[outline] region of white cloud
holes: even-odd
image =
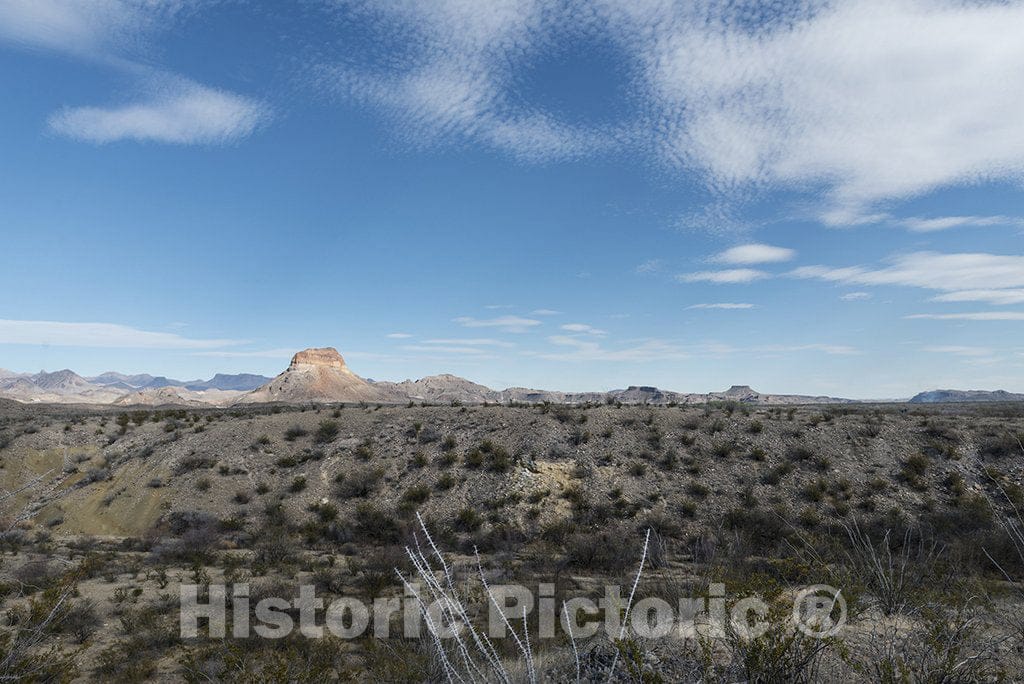
[[[472,346],[436,345],[408,345],[400,347],[404,351],[467,355],[480,355],[488,352],[487,350]]]
[[[744,303],[702,303],[685,307],[688,309],[709,309],[736,310],[749,309],[754,308],[754,304]]]
[[[555,346],[569,349],[569,351],[539,353],[536,357],[548,360],[577,362],[590,361],[633,362],[643,362],[686,359],[690,356],[685,350],[677,345],[659,339],[640,340],[629,346],[612,349],[604,347],[601,343],[572,336],[555,335],[548,338],[549,342]]]
[[[556,310],[548,309],[537,309],[532,311],[531,310],[531,315],[544,316],[552,316],[561,314],[562,312]]]
[[[726,250],[711,259],[716,262],[733,265],[747,265],[767,263],[777,263],[791,260],[796,256],[796,252],[791,249],[755,243],[737,246]]]
[[[361,5],[360,17],[401,38],[408,50],[381,68],[348,55],[345,66],[324,68],[324,78],[336,89],[383,110],[410,141],[454,138],[476,142],[529,160],[574,157],[610,149],[637,152],[699,177],[723,198],[734,198],[773,188],[809,191],[826,198],[816,212],[829,224],[852,224],[882,220],[874,205],[954,185],[993,181],[1019,182],[1024,171],[1024,136],[1020,135],[1019,112],[1024,111],[1024,41],[1020,40],[1024,3],[951,0],[854,0],[760,4],[720,2],[651,2],[502,0],[487,3],[441,0],[427,3],[401,2]],[[521,88],[524,69],[582,36],[612,42],[630,68],[629,95],[642,113],[610,126],[587,126],[534,104]]]
[[[636,266],[635,272],[639,274],[645,274],[654,273],[662,269],[664,265],[663,259],[650,259]]]
[[[1004,290],[967,290],[950,292],[935,297],[930,301],[945,302],[985,302],[991,304],[1004,306],[1024,303],[1024,289],[1006,289]]]
[[[132,43],[139,34],[170,21],[175,15],[192,3],[185,0],[162,0],[158,2],[147,2],[136,0],[91,0],[84,2],[77,0],[3,0],[0,4],[0,39],[27,46],[38,47],[60,51],[94,54]]]
[[[916,314],[905,316],[908,319],[954,320],[991,321],[1024,321],[1024,312],[996,311],[991,312],[958,313],[938,314]]]
[[[214,348],[240,344],[245,341],[226,339],[193,339],[170,333],[145,331],[118,324],[45,321],[7,320],[0,319],[0,344],[16,344],[116,348],[159,349],[195,349]]]
[[[1007,84],[1019,84],[1024,65],[1024,45],[1018,33],[1024,22],[1024,4],[952,2],[921,0],[853,0],[841,3],[792,3],[789,10],[768,10],[769,26],[752,30],[741,11],[726,3],[700,3],[683,22],[667,21],[662,11],[646,16],[643,28],[652,33],[647,74],[670,136],[667,152],[681,163],[707,170],[712,184],[726,190],[750,186],[827,187],[834,219],[846,220],[863,214],[875,201],[917,195],[939,187],[999,178],[1018,182],[1024,167],[1024,141],[1016,114],[1024,108],[1024,89]]]
[[[680,282],[708,282],[722,284],[748,283],[757,280],[769,277],[769,273],[753,269],[729,269],[714,271],[705,271],[679,275],[675,278]]]
[[[507,347],[508,348],[516,346],[513,343],[489,338],[448,338],[446,339],[433,339],[423,340],[423,344],[432,345],[449,345]]]
[[[484,3],[461,0],[442,0],[426,3],[380,3],[369,8],[366,16],[392,34],[405,36],[406,58],[388,61],[391,69],[379,70],[370,65],[353,67],[350,58],[345,65],[322,68],[321,78],[330,88],[381,109],[398,124],[396,128],[408,143],[417,144],[439,140],[468,139],[523,159],[536,160],[573,158],[611,147],[614,139],[603,130],[568,123],[539,108],[519,105],[511,92],[516,80],[512,66],[545,40],[557,10],[542,0],[494,0]]]
[[[589,325],[580,323],[571,323],[560,326],[562,330],[575,333],[581,333],[599,336],[603,336],[607,334],[607,332]]]
[[[159,86],[155,86],[145,101],[112,108],[82,107],[64,109],[50,118],[48,127],[55,132],[72,138],[101,144],[122,140],[150,141],[181,144],[212,144],[232,142],[248,136],[271,117],[269,108],[258,101],[177,78],[164,78]]]
[[[939,346],[930,346],[924,347],[924,351],[931,353],[937,353],[968,357],[984,357],[993,355],[993,350],[985,347],[946,345]]]
[[[401,333],[395,332],[397,333],[390,333],[386,335],[387,338],[392,339],[408,339],[414,336],[407,333]]]
[[[857,292],[852,292],[841,295],[840,299],[844,301],[861,301],[866,300],[872,298],[872,294],[867,292],[859,291],[855,291]]]
[[[254,99],[206,86],[162,71],[150,65],[151,59],[124,56],[148,51],[149,34],[170,26],[177,15],[202,5],[194,0],[89,0],[0,0],[0,41],[69,53],[118,69],[142,85],[144,92],[139,101],[108,107],[82,106],[65,108],[48,117],[50,131],[73,138],[98,143],[107,143],[125,139],[179,144],[224,143],[244,138],[270,119],[271,113],[267,105]]]
[[[945,254],[930,252],[919,252],[892,258],[890,266],[873,269],[859,266],[838,268],[821,266],[809,266],[796,269],[789,274],[799,278],[811,278],[847,284],[864,285],[899,285],[947,291],[964,290],[993,290],[1007,288],[1024,287],[1024,256],[1011,256],[976,253]]]
[[[914,232],[933,232],[963,227],[1015,226],[1019,227],[1024,225],[1024,220],[1003,216],[946,216],[942,217],[924,218],[914,217],[897,220],[897,223]]]
[[[495,328],[505,332],[516,333],[523,333],[527,332],[532,328],[541,325],[541,321],[515,316],[503,316],[491,319],[479,319],[472,317],[459,317],[453,320],[462,326],[472,328]]]

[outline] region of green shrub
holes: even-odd
[[[483,521],[480,515],[473,508],[465,507],[459,511],[455,518],[453,525],[456,530],[464,532],[474,532],[482,526]]]
[[[325,420],[320,422],[314,435],[314,442],[320,444],[328,443],[334,441],[337,437],[340,431],[340,427],[336,420]]]
[[[383,476],[383,470],[376,468],[365,467],[363,468],[355,469],[349,474],[339,474],[336,479],[336,493],[341,499],[358,498],[364,498],[374,492]]]

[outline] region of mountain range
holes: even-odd
[[[148,374],[126,374],[110,371],[91,377],[82,377],[68,369],[53,372],[21,373],[0,369],[0,397],[24,403],[73,403],[135,405],[221,406],[272,402],[291,403],[402,403],[409,402],[481,404],[486,403],[563,403],[567,404],[617,402],[625,404],[693,404],[717,401],[733,401],[765,405],[822,404],[852,403],[856,400],[824,396],[765,394],[744,385],[735,385],[723,392],[687,393],[660,389],[652,386],[636,386],[605,392],[564,392],[516,387],[496,390],[455,375],[444,374],[397,382],[367,380],[353,372],[335,348],[308,348],[295,354],[287,368],[274,378],[253,374],[216,374],[208,380],[181,381]],[[924,403],[1024,401],[1024,394],[1014,394],[1000,390],[992,391],[933,390],[914,395],[909,403]]]

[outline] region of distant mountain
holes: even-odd
[[[126,394],[115,400],[113,404],[121,406],[133,406],[137,405],[152,406],[174,405],[181,406],[225,406],[229,405],[242,396],[243,392],[227,390],[211,389],[200,391],[194,391],[187,388],[172,386],[157,388],[144,389]]]
[[[156,389],[166,387],[184,387],[187,383],[182,381],[170,379],[163,376],[156,376],[140,387],[147,389]],[[191,381],[194,382],[201,382],[199,381]]]
[[[569,392],[515,387],[497,390],[455,375],[443,374],[399,382],[366,380],[352,371],[335,348],[308,348],[295,354],[286,370],[274,378],[253,374],[216,374],[211,379],[184,381],[147,374],[122,374],[110,370],[87,380],[67,369],[51,373],[42,372],[32,375],[0,371],[0,396],[23,402],[82,403],[115,403],[119,405],[155,405],[174,404],[191,406],[273,402],[296,403],[404,403],[409,401],[444,404],[455,402],[467,404],[498,403],[535,403],[572,404],[617,402],[625,404],[699,404],[718,401],[731,401],[764,405],[816,404],[849,403],[853,400],[824,396],[769,394],[759,392],[746,385],[735,385],[722,392],[688,393],[666,390],[651,385],[638,385],[609,391]],[[952,389],[919,394],[912,401],[1003,401],[1024,400],[1024,396],[1001,392],[959,392]]]
[[[224,374],[218,373],[208,381],[185,383],[184,387],[189,390],[198,391],[211,389],[241,391],[249,391],[254,390],[271,381],[273,378],[255,374]]]
[[[451,374],[442,374],[422,378],[418,380],[406,380],[400,383],[384,382],[374,382],[374,386],[385,390],[389,393],[407,400],[435,403],[450,403],[454,401],[465,403],[496,403],[502,401],[501,394],[487,387]]]
[[[239,403],[287,402],[292,403],[321,402],[325,403],[370,401],[375,402],[392,402],[404,399],[393,394],[387,388],[370,383],[351,371],[337,350],[330,348],[312,348],[296,353],[287,369],[269,382],[241,397]]]
[[[128,387],[137,388],[145,386],[155,378],[151,375],[147,374],[141,374],[127,375],[112,371],[108,371],[94,377],[86,378],[90,383],[110,386],[120,384]]]
[[[42,372],[32,375],[24,375],[0,379],[0,396],[26,403],[108,403],[122,395],[122,391],[90,383],[72,371],[67,369],[50,373]]]
[[[157,389],[165,387],[182,387],[196,392],[210,389],[244,391],[251,391],[270,381],[271,378],[261,375],[244,373],[240,374],[226,374],[218,373],[209,380],[180,381],[162,376],[153,376],[149,374],[139,374],[129,375],[111,371],[107,371],[97,376],[85,379],[90,383],[128,391],[142,389]],[[4,371],[0,370],[1,379]]]
[[[969,402],[1001,402],[1024,401],[1024,394],[1010,393],[1003,390],[988,391],[972,390],[957,390],[944,389],[921,392],[910,399],[908,403],[946,403]]]
[[[30,377],[31,382],[40,389],[59,393],[72,393],[79,390],[86,390],[95,387],[83,378],[69,369],[48,373],[42,371]]]

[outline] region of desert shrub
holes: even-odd
[[[978,446],[978,453],[982,458],[991,459],[1002,459],[1014,456],[1020,457],[1024,455],[1024,447],[1020,436],[1004,432],[999,434],[987,436],[979,441]]]
[[[418,441],[422,444],[427,444],[436,442],[441,440],[441,433],[434,428],[429,426],[427,426],[418,432]]]
[[[305,429],[298,425],[293,425],[286,430],[284,434],[284,439],[289,442],[294,441],[308,434],[308,433]]]
[[[724,422],[720,419],[717,418],[714,420],[705,427],[706,432],[713,435],[721,432],[725,430],[726,426]]]
[[[298,476],[294,478],[289,486],[289,492],[293,493],[297,493],[301,492],[306,489],[307,485],[307,479],[303,476]]]
[[[275,568],[292,563],[295,555],[295,544],[283,527],[276,525],[270,525],[261,529],[257,537],[257,542],[254,546],[256,564],[264,568]]]
[[[340,431],[340,426],[335,420],[325,420],[320,422],[314,434],[314,442],[320,444],[328,443],[334,441],[337,437]]]
[[[669,471],[675,469],[678,461],[678,455],[675,450],[669,449],[662,457],[659,462],[662,469]]]
[[[436,483],[436,488],[439,490],[446,490],[450,489],[455,485],[457,481],[452,475],[445,473],[439,477]]]
[[[710,489],[701,482],[694,480],[687,485],[686,490],[689,495],[696,498],[706,498],[710,493]]]
[[[463,463],[466,468],[475,469],[482,467],[484,460],[484,454],[478,449],[474,449],[465,454],[463,458]]]
[[[954,507],[929,513],[925,519],[936,535],[943,537],[954,537],[989,529],[993,526],[994,516],[992,508],[988,500],[984,495],[975,493],[967,493],[956,498]]]
[[[361,460],[366,461],[372,460],[374,456],[373,442],[368,438],[362,441],[355,449],[354,455]]]
[[[207,456],[192,455],[182,460],[176,469],[176,473],[180,475],[184,473],[199,469],[209,469],[216,465],[216,460],[211,457]]]
[[[805,485],[803,492],[804,496],[810,501],[815,502],[819,502],[824,499],[827,489],[827,483],[821,478],[819,478]]]
[[[353,516],[353,525],[360,539],[385,543],[397,543],[401,536],[401,530],[395,517],[386,513],[379,507],[369,502],[363,502],[356,506]]]
[[[567,440],[570,445],[575,446],[579,446],[586,443],[590,440],[590,433],[578,427],[574,427],[569,432]]]
[[[900,465],[900,478],[912,487],[916,489],[922,489],[926,486],[923,479],[927,472],[930,463],[930,459],[922,453],[916,453],[906,458]]]
[[[463,507],[456,516],[453,522],[453,527],[457,530],[463,532],[474,532],[481,527],[483,520],[476,510],[468,507]]]
[[[248,493],[243,491],[237,491],[234,495],[233,499],[236,503],[241,504],[246,504],[250,502],[250,497]]]
[[[83,599],[70,605],[61,620],[57,621],[54,627],[62,633],[70,635],[77,644],[84,644],[94,632],[102,625],[102,621],[96,611],[94,603],[88,599]]]
[[[171,611],[156,605],[126,610],[120,617],[121,629],[124,636],[97,654],[94,675],[105,681],[141,681],[153,677],[157,668],[157,662],[165,650],[177,644],[180,639],[177,621],[171,617]]]
[[[754,507],[755,508],[734,508],[727,510],[723,518],[723,522],[726,528],[739,533],[743,535],[756,551],[766,551],[774,548],[782,540],[788,537],[789,530],[781,517],[773,512]]]
[[[801,462],[811,460],[816,456],[815,452],[807,446],[803,445],[792,445],[787,451],[787,458],[791,461]]]
[[[565,544],[566,561],[570,566],[584,570],[604,572],[612,574],[621,574],[628,568],[634,567],[639,556],[639,547],[632,541],[638,536],[630,530],[622,528],[616,528],[592,532],[575,532],[568,535]]]
[[[369,467],[353,469],[349,474],[340,474],[336,479],[336,493],[340,499],[363,498],[374,492],[383,477],[383,469]]]
[[[730,457],[737,448],[736,442],[729,440],[725,440],[715,443],[712,447],[712,455],[718,458],[724,459]]]
[[[321,522],[328,523],[338,518],[338,508],[332,504],[317,502],[310,506],[310,511],[314,513]]]
[[[425,485],[415,485],[405,490],[401,495],[399,501],[399,509],[403,512],[409,512],[413,511],[420,505],[427,501],[430,496],[430,489]]]
[[[92,468],[88,470],[83,478],[79,481],[78,485],[83,486],[97,482],[109,480],[112,478],[112,474],[109,468],[102,467],[104,468]]]

